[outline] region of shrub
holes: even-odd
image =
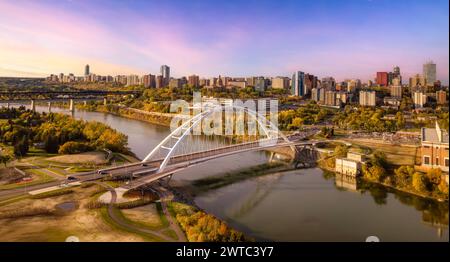
[[[70,141],[65,143],[61,146],[60,147],[58,151],[59,154],[75,154],[85,152],[92,150],[92,147],[84,143],[80,142],[79,142]]]
[[[41,199],[51,197],[59,196],[73,193],[74,192],[72,189],[68,189],[66,188],[64,189],[56,190],[42,193],[31,196],[31,198],[36,199]]]

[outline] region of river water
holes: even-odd
[[[259,240],[276,241],[364,241],[369,236],[376,236],[382,241],[449,241],[448,220],[448,204],[429,200],[397,192],[378,186],[343,181],[317,168],[312,168],[279,173],[274,173],[234,183],[230,185],[200,193],[194,199],[197,205],[212,214],[222,219],[235,228]],[[170,132],[168,128],[148,123],[103,113],[80,111],[76,111],[74,117],[86,120],[95,120],[107,124],[128,136],[130,149],[141,159]],[[236,172],[254,166],[269,162],[269,156],[263,152],[250,152],[217,159],[188,169],[176,174],[173,179],[186,183],[203,177],[222,175],[228,172]],[[52,111],[57,112],[70,113],[66,110],[53,107]],[[37,111],[47,111],[46,106],[37,106]]]

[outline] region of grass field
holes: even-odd
[[[44,172],[38,169],[27,169],[26,172],[31,173],[34,179],[32,181],[9,184],[3,185],[0,186],[0,190],[4,190],[18,188],[46,183],[53,181],[55,179],[48,175]]]
[[[352,140],[351,143],[355,146],[362,148],[369,149],[371,154],[376,151],[380,151],[385,153],[387,159],[391,164],[398,165],[413,165],[417,162],[417,158],[419,153],[419,149],[411,146],[405,146],[393,145],[377,143],[369,143],[357,141]]]

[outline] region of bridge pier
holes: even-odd
[[[31,111],[35,112],[35,99],[34,101],[32,98],[30,107]]]
[[[6,103],[6,107],[9,109],[10,107],[10,103],[8,103],[10,102]]]
[[[85,99],[83,102],[84,106],[87,106],[87,101]]]
[[[70,99],[69,104],[69,111],[71,111],[73,113],[75,110],[74,106],[74,102],[73,99]]]
[[[103,100],[103,105],[106,106],[107,104],[107,99],[105,96]]]
[[[52,106],[51,102],[48,102],[48,113],[51,113]]]

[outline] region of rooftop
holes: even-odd
[[[441,130],[437,122],[436,123],[436,127],[434,128],[422,128],[422,133],[421,131],[422,137],[422,142],[427,142],[438,143],[449,144],[449,134],[445,130]]]

